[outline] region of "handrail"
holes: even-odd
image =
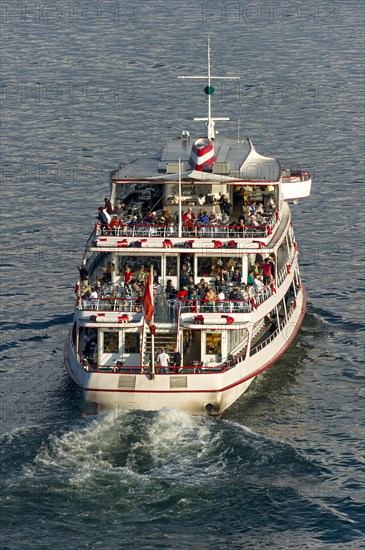
[[[194,237],[206,236],[226,238],[236,237],[237,238],[250,238],[259,237],[264,238],[269,236],[270,232],[278,221],[275,210],[271,215],[269,219],[265,224],[258,226],[247,225],[241,226],[238,224],[230,225],[226,224],[198,225],[194,223],[188,226],[183,224],[182,229],[182,237]],[[178,237],[178,224],[162,224],[140,223],[130,226],[127,224],[121,227],[109,228],[103,228],[101,224],[96,224],[94,231],[95,236],[137,237]]]
[[[87,298],[81,299],[81,310],[86,311],[114,311],[119,313],[141,311],[141,304],[135,304],[137,298],[114,297],[110,297],[98,298]]]
[[[292,315],[296,307],[295,303],[288,308],[287,315],[271,335],[262,342],[250,349],[250,356],[251,356],[260,351],[269,344],[284,327],[285,326]]]
[[[192,365],[185,365],[178,370],[171,365],[158,370],[156,374],[174,374],[178,375],[191,374],[215,374],[223,372],[235,367],[239,363],[245,360],[247,352],[233,357],[218,365],[203,364],[203,362],[199,361]],[[128,366],[115,364],[111,365],[100,365],[96,363],[90,363],[78,354],[79,363],[84,370],[88,372],[108,374],[132,374],[136,375],[141,374],[150,374],[150,366],[142,365],[138,365]],[[297,306],[295,303],[289,307],[287,315],[273,333],[262,342],[250,350],[250,357],[260,351],[270,343],[286,325]]]

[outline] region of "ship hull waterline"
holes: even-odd
[[[220,415],[232,405],[249,387],[258,374],[266,370],[276,362],[292,344],[301,326],[306,310],[306,294],[303,286],[296,298],[296,307],[288,322],[273,340],[259,351],[227,371],[215,374],[167,375],[168,374],[156,375],[152,381],[148,373],[136,375],[136,386],[132,389],[125,387],[119,387],[121,378],[125,379],[132,376],[115,373],[98,373],[86,372],[77,360],[71,341],[71,335],[67,338],[65,349],[65,365],[71,377],[84,391],[85,410],[97,413],[108,409],[131,410],[159,410],[165,408],[175,408],[193,415]],[[170,389],[170,377],[186,379],[186,389]]]

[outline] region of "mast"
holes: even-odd
[[[209,140],[215,140],[215,121],[224,121],[231,120],[227,117],[212,117],[211,106],[211,95],[215,92],[214,88],[211,84],[212,78],[222,80],[231,80],[238,79],[241,77],[219,76],[211,77],[211,56],[210,39],[210,35],[208,35],[207,46],[207,54],[208,66],[207,75],[182,76],[178,76],[178,78],[185,79],[207,80],[208,84],[204,89],[204,93],[208,96],[208,117],[199,118],[195,118],[192,120],[201,121],[206,121],[207,131],[207,136]]]

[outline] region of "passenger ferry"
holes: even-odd
[[[311,176],[305,171],[284,169],[277,159],[259,154],[249,138],[223,138],[215,128],[216,121],[229,119],[214,118],[211,113],[213,88],[210,67],[210,47],[208,39],[208,70],[206,75],[179,78],[205,79],[208,110],[207,118],[193,119],[206,122],[204,135],[191,136],[189,131],[183,130],[180,136],[167,142],[160,153],[122,165],[111,173],[111,191],[98,212],[98,220],[86,245],[75,290],[76,304],[73,324],[65,346],[65,363],[71,377],[84,391],[86,411],[92,413],[110,408],[156,410],[166,407],[178,408],[192,414],[220,415],[247,390],[255,377],[275,363],[292,343],[301,325],[306,309],[306,294],[301,281],[298,262],[298,247],[295,239],[289,203],[310,196]]]

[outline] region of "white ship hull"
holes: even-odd
[[[215,374],[184,374],[180,375],[158,374],[152,380],[149,374],[137,374],[135,378],[128,375],[117,373],[98,373],[86,372],[77,360],[71,338],[67,340],[65,348],[65,363],[71,377],[84,391],[85,403],[91,405],[90,411],[99,412],[105,409],[152,410],[159,410],[166,407],[179,409],[193,415],[211,414],[220,415],[237,400],[249,387],[257,375],[272,366],[285,352],[295,339],[305,314],[306,306],[306,295],[303,286],[296,298],[296,306],[289,320],[278,333],[276,337],[259,351],[227,371]],[[187,388],[182,389],[171,389],[170,379],[186,379]],[[130,384],[131,379],[135,380],[135,386],[132,390],[121,386]]]

